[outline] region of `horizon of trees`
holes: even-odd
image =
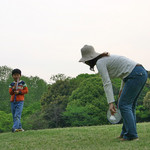
[[[34,77],[30,77],[22,76],[21,79],[25,81],[29,89],[29,93],[25,96],[25,100],[24,107],[22,115],[22,122],[24,130],[35,129],[55,128],[62,127],[87,126],[96,125],[100,125],[109,124],[106,117],[106,113],[108,108],[107,100],[105,95],[101,78],[98,74],[81,74],[74,78],[68,77],[63,74],[58,74],[50,77],[51,84],[46,83],[44,80],[36,76]],[[11,131],[12,123],[12,117],[10,107],[10,96],[8,92],[8,88],[9,84],[13,81],[11,74],[12,69],[6,66],[0,66],[0,132],[4,132]],[[149,77],[145,86],[138,100],[137,107],[137,122],[150,121],[150,72],[147,73]],[[120,87],[121,79],[113,79],[112,81],[115,99],[117,100]]]

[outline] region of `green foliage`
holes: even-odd
[[[25,130],[30,129],[35,129],[34,125],[35,126],[36,125],[32,122],[36,120],[34,119],[36,119],[34,114],[39,113],[40,113],[41,108],[40,101],[38,102],[36,102],[27,107],[23,109],[21,123],[22,121],[22,125]],[[38,117],[39,119],[39,116]]]
[[[32,115],[31,113],[28,117],[21,119],[23,120],[22,123],[23,127],[25,130],[29,130],[34,129],[32,130],[43,129],[48,128],[48,124],[47,120],[45,120],[43,119],[43,115],[40,110],[35,111]]]
[[[54,81],[56,82],[49,86],[47,93],[44,94],[41,100],[42,109],[43,119],[48,122],[48,127],[62,127],[66,126],[66,123],[64,119],[63,113],[65,110],[68,103],[68,100],[70,96],[71,96],[73,91],[79,87],[83,80],[85,80],[93,76],[97,76],[98,75],[93,75],[83,74],[78,76],[75,78],[71,78],[73,79],[63,76],[65,75],[61,75],[63,78],[64,79],[52,76],[56,80]]]
[[[150,121],[150,111],[143,106],[144,105],[139,105],[136,110],[137,123],[138,122],[143,122]]]
[[[3,66],[1,67],[0,68],[0,111],[4,111],[8,113],[12,112],[11,111],[10,106],[10,100],[9,89],[9,85],[12,81],[12,78],[11,73],[12,69],[5,67],[7,66]]]
[[[6,114],[5,112],[1,111],[0,112],[0,134],[2,132],[11,131],[12,125],[12,114]]]
[[[95,76],[85,79],[76,90],[74,90],[72,94],[69,98],[69,102],[67,106],[66,110],[63,114],[63,116],[65,120],[67,125],[74,126],[96,125],[101,124],[105,124],[107,123],[106,116],[106,112],[108,108],[103,88],[101,79],[97,76],[95,74]]]
[[[84,103],[91,102],[93,103],[95,99],[99,98],[99,99],[103,98],[104,94],[104,89],[103,91],[102,83],[101,79],[98,77],[93,77],[83,80],[79,87],[74,91],[73,92],[70,98],[69,97],[69,101],[75,100],[76,99],[80,99],[81,103],[86,104]]]
[[[53,102],[47,106],[45,110],[43,112],[44,116],[43,117],[44,121],[45,119],[48,123],[48,128],[52,128],[61,127],[63,126],[63,122],[61,114],[62,114],[63,111],[64,113],[65,107],[65,106],[62,101],[62,103],[60,102],[60,98],[58,102],[57,100],[55,103]]]
[[[144,101],[143,101],[145,108],[148,108],[146,109],[150,110],[150,91],[148,92],[147,93],[145,97],[144,96]]]
[[[65,111],[63,115],[64,115],[64,119],[66,120],[66,126],[87,126],[103,124],[102,122],[101,124],[101,119],[102,115],[105,116],[105,113],[101,114],[101,116],[99,116],[99,109],[93,105],[91,104],[89,104],[85,106],[78,106],[74,104],[75,105],[71,105],[71,107],[68,106],[66,111]]]
[[[69,96],[71,95],[73,90],[79,85],[73,83],[77,82],[73,79],[72,79],[65,77],[65,79],[63,80],[55,80],[57,81],[53,84],[49,86],[47,93],[44,94],[41,100],[42,109],[43,119],[46,121],[48,121],[48,127],[57,127],[64,126],[64,122],[62,118],[62,113],[64,112],[67,105]]]
[[[145,96],[146,96],[147,92],[149,92],[150,90],[150,76],[147,80],[147,81],[140,95],[139,96],[137,104],[139,105],[143,105],[143,101]],[[150,72],[147,73],[150,74]]]
[[[28,77],[22,76],[21,79],[25,81],[27,85],[29,91],[28,94],[25,95],[25,100],[24,107],[27,107],[31,105],[35,102],[40,102],[42,95],[47,91],[47,87],[48,87],[46,82],[38,77],[36,76],[34,77],[30,76],[32,77]]]
[[[111,80],[112,82],[113,89],[115,100],[118,101],[118,100],[119,96],[118,98],[121,84],[121,79],[117,78],[115,78]]]
[[[24,108],[22,114],[22,118],[26,118],[30,115],[34,114],[36,111],[41,109],[41,107],[40,102],[36,102],[32,104],[28,107]]]
[[[137,105],[143,105],[143,102],[144,98],[148,91],[150,91],[150,83],[149,85],[147,84],[146,84],[143,89],[141,93],[138,98]]]
[[[64,74],[58,74],[56,75],[52,75],[50,78],[50,84],[52,81],[52,83],[57,81],[61,81],[59,80],[63,81],[67,79],[71,79],[70,77],[66,77]]]

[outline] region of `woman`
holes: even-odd
[[[112,114],[116,113],[114,102],[114,97],[112,85],[110,78],[121,78],[122,80],[121,89],[122,93],[120,94],[119,103],[119,107],[123,120],[123,125],[121,134],[119,137],[121,141],[132,140],[138,140],[138,137],[136,127],[136,119],[135,110],[136,104],[138,97],[142,90],[146,82],[147,78],[147,73],[143,66],[125,57],[121,56],[113,55],[109,55],[109,53],[97,53],[92,46],[88,45],[86,45],[81,49],[81,53],[82,57],[79,61],[84,63],[90,66],[90,70],[94,71],[95,64],[102,78],[104,89],[107,99],[108,105],[109,103],[109,108]]]

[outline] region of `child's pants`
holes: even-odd
[[[23,101],[19,101],[17,102],[11,102],[11,108],[13,119],[13,129],[21,129],[22,128],[21,121],[21,116],[23,108],[24,101],[23,103]]]

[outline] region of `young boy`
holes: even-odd
[[[12,82],[9,86],[9,92],[11,96],[11,101],[10,99],[11,105],[11,109],[13,117],[13,123],[12,132],[15,132],[24,131],[21,124],[21,116],[23,108],[24,100],[24,94],[27,94],[28,93],[28,89],[26,83],[24,81],[20,80],[21,76],[21,70],[17,69],[14,69],[12,72],[12,76],[14,80],[14,82]]]

